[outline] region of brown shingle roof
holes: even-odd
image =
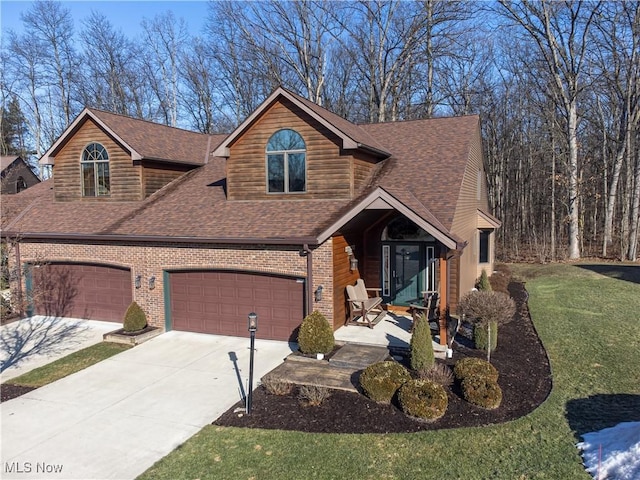
[[[3,171],[11,165],[15,160],[19,158],[18,156],[0,156],[0,171]]]
[[[262,239],[265,243],[285,238],[309,239],[317,236],[358,203],[366,192],[380,186],[426,221],[443,232],[450,231],[470,148],[478,129],[478,116],[469,116],[356,126],[358,130],[377,140],[392,156],[384,161],[374,182],[356,200],[306,200],[226,201],[225,159],[213,158],[207,164],[184,175],[143,201],[135,202],[55,202],[50,189],[29,189],[19,195],[23,203],[30,203],[28,214],[18,215],[15,211],[24,211],[24,204],[11,209],[9,230],[29,233],[86,234],[213,239],[220,241],[244,239],[248,241]],[[161,142],[157,132],[176,132],[168,127],[156,130],[154,124],[98,111],[99,118],[147,155],[156,155],[159,147],[149,145],[154,138]],[[178,136],[199,150],[203,148],[203,135],[179,131]],[[170,151],[179,156],[189,147],[182,146]],[[34,194],[31,203],[22,196],[27,192]]]
[[[88,109],[140,155],[145,159],[160,160],[193,164],[204,164],[210,153],[227,135],[208,135],[158,124],[147,121],[115,114],[95,109]]]
[[[374,136],[392,153],[393,157],[386,161],[391,163],[391,168],[386,169],[378,181],[379,185],[391,192],[401,200],[408,203],[412,196],[442,223],[447,230],[451,228],[466,165],[469,159],[470,148],[479,127],[479,116],[474,116],[438,118],[402,122],[361,125],[364,129]]]

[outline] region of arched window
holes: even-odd
[[[17,178],[16,183],[16,193],[18,193],[26,189],[28,187],[27,186],[26,182],[22,176],[21,176]]]
[[[267,193],[293,193],[306,191],[306,145],[300,134],[290,129],[282,129],[272,135],[267,144],[266,152],[267,162]]]
[[[81,160],[82,170],[82,180],[83,196],[106,196],[110,194],[109,156],[106,150],[100,143],[90,143],[83,151]]]

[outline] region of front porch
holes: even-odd
[[[365,326],[351,325],[340,326],[334,333],[334,337],[337,343],[365,345],[370,346],[382,346],[388,348],[391,354],[397,353],[405,353],[409,351],[410,347],[412,320],[410,315],[391,311],[387,311],[385,317],[372,329]],[[446,346],[439,345],[439,338],[437,334],[433,341],[434,351],[436,358],[445,358],[446,350]]]

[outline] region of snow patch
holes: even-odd
[[[576,444],[581,451],[586,471],[596,480],[640,480],[640,422],[625,422],[613,427],[582,435],[583,441]]]

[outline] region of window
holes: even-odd
[[[20,176],[16,181],[16,193],[18,193],[26,189],[28,187],[27,186],[26,182],[22,176]]]
[[[269,193],[286,193],[305,192],[306,188],[306,148],[305,143],[301,136],[293,130],[289,129],[282,129],[272,135],[267,144],[266,152],[267,162],[267,188]]]
[[[479,233],[479,263],[489,263],[489,254],[490,240],[491,230],[481,230]]]
[[[91,197],[100,196],[106,196],[110,194],[110,184],[109,161],[108,155],[106,150],[101,144],[95,143],[91,143],[83,150],[81,163],[82,171],[82,180],[83,196]]]

